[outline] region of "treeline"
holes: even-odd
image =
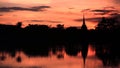
[[[47,25],[39,25],[37,24],[33,25],[29,25],[24,28],[21,28],[22,24],[23,23],[19,22],[15,25],[2,25],[1,23],[0,28],[0,41],[1,47],[7,48],[7,47],[9,48],[14,47],[15,49],[19,48],[17,49],[24,48],[33,48],[34,45],[35,48],[39,48],[39,46],[44,47],[48,47],[48,48],[52,46],[54,47],[54,45],[65,45],[63,44],[67,45],[83,43],[89,42],[90,43],[108,43],[115,44],[119,45],[120,39],[119,41],[120,37],[120,28],[115,29],[111,28],[113,29],[98,29],[99,25],[96,29],[91,30],[83,29],[85,28],[81,29],[80,29],[76,27],[72,27],[64,28],[64,25],[62,25],[58,24],[57,27],[53,28],[52,28]]]

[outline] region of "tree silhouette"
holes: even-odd
[[[115,18],[108,18],[102,17],[101,21],[99,22],[96,28],[96,30],[110,30],[114,29],[119,26],[118,23],[117,19]]]
[[[22,26],[22,22],[19,22],[15,25],[19,28],[23,27]]]

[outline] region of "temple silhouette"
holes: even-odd
[[[83,14],[83,19],[82,23],[81,30],[85,31],[88,30],[86,24],[85,20],[85,16]]]
[[[88,30],[86,24],[84,14],[83,17],[83,22],[81,27],[82,33],[83,31],[83,36],[82,41],[83,39],[82,44],[82,50],[81,51],[83,59],[84,67],[85,68],[85,61],[87,57],[88,49],[88,44],[89,46],[88,41],[88,37],[87,32]]]
[[[91,44],[95,48],[96,52],[96,56],[102,61],[105,66],[108,65],[118,65],[120,61],[120,56],[118,53],[120,48],[117,46],[120,45],[120,25],[117,25],[120,23],[114,18],[108,18],[102,17],[98,24],[96,25],[95,29],[89,30],[88,29],[86,25],[86,20],[84,15],[83,14],[82,24],[80,28],[80,29],[76,27],[70,27],[64,28],[64,24],[58,24],[57,27],[52,28],[47,25],[31,24],[30,24],[24,28],[20,27],[22,26],[22,22],[19,22],[15,25],[0,24],[0,51],[10,53],[11,57],[15,57],[16,51],[21,51],[25,52],[26,55],[31,56],[47,56],[50,54],[48,53],[50,49],[54,49],[52,50],[54,53],[58,50],[55,50],[64,47],[67,54],[71,56],[77,56],[78,52],[81,52],[83,59],[84,67],[85,65],[85,61],[87,57],[88,49],[88,45]],[[3,52],[1,57],[0,55],[0,60],[5,60],[6,58]],[[22,62],[22,59],[19,55],[16,59],[16,61],[21,62]],[[60,57],[64,58],[62,54],[57,57],[62,58]]]

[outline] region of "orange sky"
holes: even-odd
[[[94,28],[97,24],[98,20],[103,16],[110,16],[110,14],[115,13],[119,14],[119,10],[120,8],[118,6],[120,5],[120,1],[116,0],[4,0],[0,1],[0,23],[9,24],[15,24],[19,21],[21,21],[23,22],[23,26],[25,26],[29,24],[44,24],[49,25],[56,26],[56,24],[64,24],[66,28],[67,27],[72,26],[76,26],[80,27],[82,23],[81,18],[82,20],[83,10],[84,10],[85,17],[86,19],[86,23],[89,29]],[[104,13],[105,11],[102,10],[107,10],[106,13],[103,15],[99,14],[101,13]],[[42,6],[47,6],[47,7],[45,7]],[[41,6],[43,7],[39,7]],[[18,8],[15,8],[16,7]]]

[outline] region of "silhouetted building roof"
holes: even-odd
[[[83,14],[83,23],[81,27],[82,30],[87,30],[87,25],[86,27],[85,18]]]

